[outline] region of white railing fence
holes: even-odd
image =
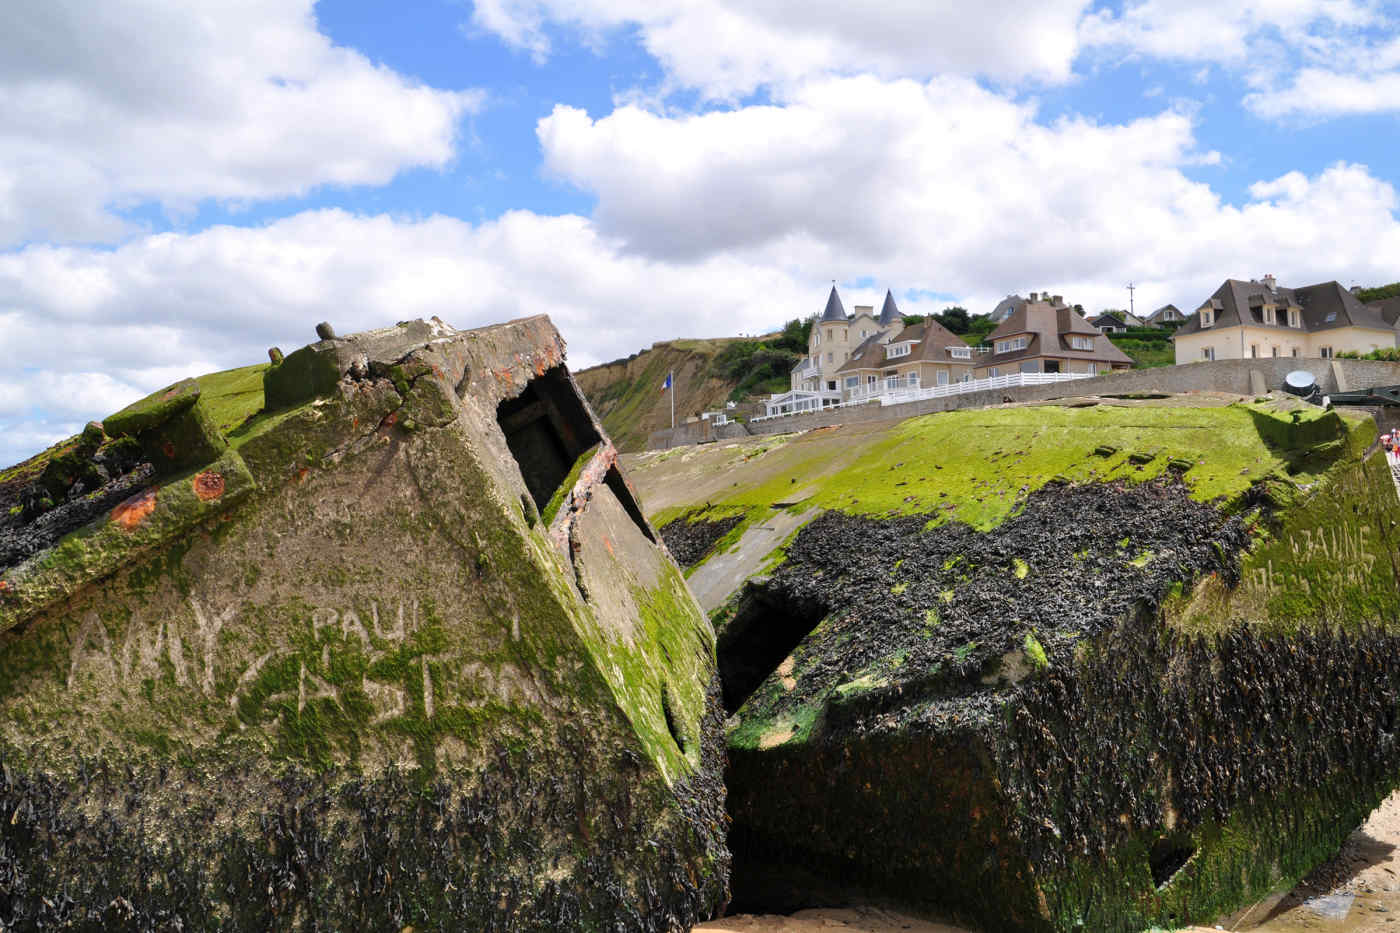
[[[758,422],[783,418],[818,410],[823,411],[855,405],[877,402],[883,406],[983,391],[1050,384],[1095,377],[1098,373],[1015,373],[1006,375],[936,386],[887,388],[882,385],[848,390],[845,401],[815,409],[754,417],[750,422]]]

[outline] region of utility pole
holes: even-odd
[[[1130,309],[1129,311],[1130,315],[1135,317],[1134,296],[1135,286],[1131,281],[1126,287],[1130,294]]]

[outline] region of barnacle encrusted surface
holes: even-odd
[[[728,732],[736,908],[789,909],[851,898],[884,900],[964,919],[982,929],[1132,931],[1210,919],[1302,874],[1329,855],[1400,777],[1400,671],[1390,660],[1400,648],[1400,507],[1369,418],[1328,413],[1293,402],[1194,398],[1131,403],[1103,400],[961,412],[635,458],[633,474],[657,521],[733,518],[753,527],[788,509],[817,515],[757,566],[749,583],[715,614]]]
[[[433,320],[315,344],[275,365],[202,381],[198,401],[227,444],[209,460],[171,475],[131,472],[122,501],[0,566],[0,927],[115,929],[673,930],[686,928],[726,899],[721,722],[711,629],[636,504],[608,443],[563,366],[563,343],[545,318],[460,333]],[[266,411],[250,380],[274,384],[285,407]],[[550,522],[540,521],[539,494],[559,500]]]

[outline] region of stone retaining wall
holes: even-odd
[[[1324,392],[1355,391],[1375,385],[1400,384],[1400,363],[1362,360],[1337,360],[1286,358],[1212,361],[1139,370],[1122,370],[1089,379],[1043,385],[976,392],[884,406],[872,403],[737,425],[754,435],[795,432],[838,424],[896,420],[948,410],[1085,395],[1217,391],[1247,395],[1280,388],[1287,373],[1304,369],[1312,374]],[[708,431],[708,423],[697,423],[652,433],[647,448],[660,449],[721,439]]]

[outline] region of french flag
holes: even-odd
[[[673,383],[673,373],[668,372],[668,374],[663,383],[660,391],[664,391],[671,388]]]

